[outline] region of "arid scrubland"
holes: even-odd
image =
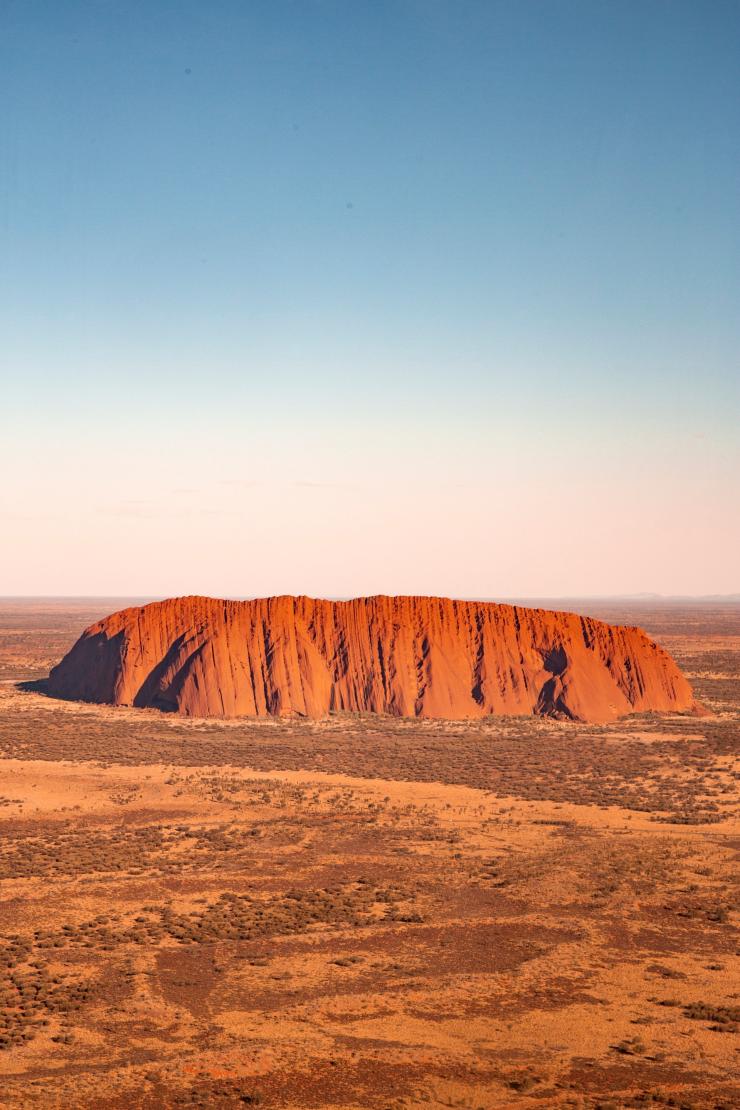
[[[643,626],[674,654],[713,717],[639,715],[602,727],[513,717],[461,723],[344,715],[316,721],[197,721],[157,713],[56,701],[18,683],[42,677],[89,622],[117,606],[103,603],[0,602],[0,1105],[10,1107],[347,1107],[572,1108],[675,1107],[727,1110],[740,1104],[737,848],[740,844],[740,606],[591,605],[593,616]]]

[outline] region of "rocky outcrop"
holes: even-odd
[[[575,614],[488,603],[437,598],[379,596],[340,602],[282,596],[250,601],[224,601],[201,597],[183,597],[120,611],[89,627],[48,678],[49,694],[81,701],[155,708],[191,716],[319,716],[338,710],[456,719],[477,718],[492,714],[537,715],[592,722],[606,721],[631,712],[689,710],[695,706],[690,686],[670,656],[638,628],[614,626]]]

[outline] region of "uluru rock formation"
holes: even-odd
[[[638,628],[616,626],[573,614],[500,604],[439,598],[377,596],[340,602],[287,596],[245,601],[227,601],[195,596],[179,598],[122,610],[89,627],[49,676],[47,692],[68,699],[160,709],[190,716],[321,716],[339,710],[451,719],[478,718],[491,714],[536,715],[600,723],[632,712],[689,710],[695,707],[691,688],[670,655]]]

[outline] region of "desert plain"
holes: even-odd
[[[673,654],[711,716],[637,714],[604,726],[509,716],[457,723],[334,713],[321,720],[206,720],[56,700],[36,685],[89,624],[124,604],[117,599],[13,600],[0,602],[0,1107],[14,1108],[315,1107],[602,1108],[661,1107],[726,1110],[740,1105],[740,999],[737,850],[740,845],[740,603],[596,602],[563,604],[615,623],[638,624]]]

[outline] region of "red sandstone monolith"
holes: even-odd
[[[196,596],[179,598],[122,610],[89,627],[48,678],[48,692],[64,698],[118,705],[152,707],[191,716],[321,716],[332,711],[356,711],[451,719],[478,718],[493,714],[536,715],[601,723],[635,711],[687,711],[696,708],[691,688],[671,657],[639,628],[615,626],[574,614],[492,603],[428,597],[377,596],[340,602],[287,596],[245,601],[225,601]]]

